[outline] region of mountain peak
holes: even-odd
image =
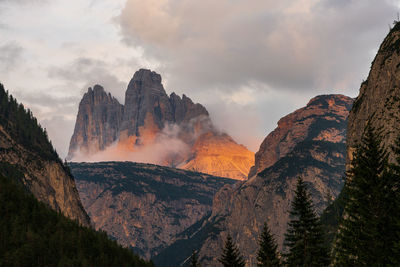
[[[335,142],[342,142],[345,138],[345,131],[339,130],[346,121],[353,102],[352,98],[342,95],[320,95],[310,100],[306,106],[297,110],[282,118],[278,122],[278,127],[266,137],[261,145],[259,150],[255,155],[255,166],[253,166],[248,176],[251,177],[267,168],[271,166],[281,158],[286,155],[300,142],[307,140],[317,140]],[[321,128],[326,127],[326,129]]]
[[[104,88],[100,85],[98,84],[96,84],[92,87],[88,87],[87,94],[97,94],[105,92]]]
[[[82,153],[94,153],[105,148],[107,146],[114,142],[117,138],[116,131],[112,128],[119,127],[119,126],[123,112],[123,107],[111,94],[106,92],[103,87],[99,85],[95,85],[93,88],[89,87],[87,93],[85,93],[79,105],[79,109],[75,126],[74,133],[70,141],[69,153],[67,158],[70,159],[74,157],[77,152]]]
[[[99,84],[95,84],[97,85],[94,85],[93,90],[95,92],[105,92],[104,88],[100,85]]]
[[[325,105],[327,104],[332,106],[333,104],[340,105],[349,105],[351,106],[353,102],[353,100],[347,96],[340,94],[325,94],[323,95],[319,95],[313,98],[308,102],[307,106],[318,105]]]
[[[120,105],[118,101],[118,100],[111,96],[111,94],[106,92],[104,88],[100,85],[97,84],[92,87],[89,87],[87,91],[84,95],[80,103],[80,105],[90,105],[94,106],[101,105],[109,103],[111,103],[115,105]]]
[[[179,96],[174,93],[167,95],[161,82],[161,75],[148,69],[139,69],[133,76],[127,88],[125,95],[125,105],[120,104],[100,86],[94,86],[94,90],[90,88],[81,101],[74,132],[70,142],[69,158],[76,160],[85,160],[97,153],[104,150],[117,141],[118,149],[135,153],[146,147],[166,147],[170,150],[159,156],[162,160],[158,158],[150,161],[151,163],[164,164],[171,166],[184,165],[188,168],[211,173],[217,173],[225,165],[231,178],[244,179],[249,169],[254,162],[253,157],[254,153],[235,143],[230,137],[224,136],[223,140],[227,153],[218,157],[220,164],[207,160],[207,168],[203,168],[189,161],[201,153],[203,158],[212,159],[211,151],[207,147],[220,137],[212,123],[208,112],[205,107],[198,103],[193,102],[190,98],[185,95]],[[190,151],[200,136],[208,132],[212,133],[210,137],[202,140],[201,145],[197,145],[197,150]],[[227,156],[234,150],[238,153],[243,152],[245,157],[238,159]],[[165,138],[171,138],[172,142],[179,143],[175,148],[165,144]],[[80,152],[79,157],[74,156],[75,152]],[[175,151],[179,146],[181,151]]]
[[[140,70],[136,71],[132,79],[134,81],[150,82],[159,83],[161,84],[162,80],[161,75],[155,72],[148,69],[138,69]]]
[[[317,214],[321,213],[326,206],[326,196],[328,192],[334,197],[338,195],[343,185],[342,177],[345,166],[345,141],[347,118],[342,114],[348,114],[350,108],[347,104],[353,102],[352,98],[339,95],[323,95],[314,98],[307,106],[297,110],[281,119],[278,127],[267,136],[256,155],[253,175],[249,175],[250,179],[232,186],[227,185],[220,189],[214,197],[211,215],[207,219],[193,234],[188,234],[189,238],[185,240],[178,240],[169,247],[179,248],[182,257],[174,262],[176,266],[180,265],[192,252],[185,247],[198,245],[199,259],[204,266],[213,266],[220,255],[216,248],[221,248],[227,235],[230,234],[246,256],[246,265],[255,267],[257,256],[257,240],[267,217],[271,233],[275,236],[279,249],[283,248],[284,236],[290,216],[288,209],[293,198],[297,179],[301,177],[306,181]],[[197,166],[219,164],[217,155],[229,147],[219,147],[225,136],[220,136],[207,144],[207,149],[211,151],[212,157],[204,158],[200,163],[197,159]],[[174,258],[167,249],[153,259],[156,263],[161,259]],[[223,154],[235,156],[236,149]],[[199,138],[196,145],[200,147],[203,138]],[[211,135],[203,135],[206,140]],[[238,164],[237,160],[233,163]]]

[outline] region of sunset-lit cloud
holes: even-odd
[[[139,146],[133,147],[123,142],[116,142],[107,147],[105,150],[89,155],[79,150],[74,152],[71,161],[80,162],[124,161],[129,161],[171,166],[182,163],[182,159],[187,158],[190,152],[190,146],[184,142],[178,137],[181,130],[179,126],[175,125],[165,125],[164,129],[156,135],[153,141],[143,146]],[[190,137],[195,139],[195,136]]]

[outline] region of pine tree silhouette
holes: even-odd
[[[271,234],[269,229],[267,223],[264,223],[263,231],[262,232],[260,236],[259,243],[259,249],[257,255],[257,267],[277,267],[281,265],[280,260],[278,256],[276,241],[275,240]]]
[[[288,249],[288,253],[285,255],[286,259],[285,263],[289,266],[329,266],[329,257],[327,248],[324,247],[324,237],[319,220],[313,209],[312,201],[305,184],[302,178],[298,178],[294,199],[292,202],[292,209],[290,213],[291,220],[288,223],[288,229],[285,235],[285,245]]]
[[[400,172],[399,161],[395,164],[388,164],[388,152],[382,145],[380,134],[368,124],[363,135],[361,143],[356,149],[350,170],[347,174],[346,188],[348,193],[346,198],[344,214],[339,228],[335,246],[335,264],[349,266],[364,266],[368,265],[379,266],[399,266],[400,251],[396,251],[396,242],[399,242],[400,232],[399,192]],[[400,151],[398,146],[394,151],[398,156]]]
[[[239,250],[235,244],[234,244],[230,235],[229,234],[225,243],[225,247],[224,247],[222,256],[219,260],[223,265],[225,267],[243,267],[245,266],[245,262]]]

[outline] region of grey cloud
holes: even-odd
[[[89,87],[91,87],[96,84],[100,84],[109,92],[114,96],[118,98],[118,100],[123,102],[125,89],[127,85],[127,81],[122,82],[115,76],[109,73],[111,68],[106,62],[96,59],[82,57],[78,58],[71,63],[66,66],[60,67],[54,67],[49,70],[49,78],[59,78],[64,80],[69,83],[72,82],[80,82],[84,83],[84,88],[82,88],[82,93]]]
[[[0,71],[5,72],[7,72],[13,69],[18,65],[21,60],[21,58],[23,50],[21,46],[16,43],[12,42],[10,42],[2,45],[0,45]]]
[[[48,69],[48,75],[51,80],[59,80],[59,88],[56,88],[55,92],[70,91],[70,93],[60,95],[68,95],[65,97],[60,96],[54,97],[45,93],[38,95],[25,95],[21,94],[21,99],[32,105],[33,112],[37,111],[43,119],[43,125],[48,128],[49,135],[56,147],[62,157],[66,156],[70,138],[72,134],[79,103],[82,96],[88,87],[93,87],[96,83],[101,85],[122,103],[124,103],[124,95],[128,81],[120,81],[117,77],[112,74],[114,64],[125,64],[135,65],[134,62],[119,62],[118,58],[115,63],[109,63],[99,59],[84,57],[80,57],[68,63],[60,66],[53,66]],[[77,88],[81,90],[78,94]],[[68,46],[72,44],[64,44]]]
[[[221,0],[217,1],[165,0],[148,1],[128,0],[120,15],[116,20],[120,24],[123,41],[128,45],[144,47],[145,57],[153,58],[161,62],[162,73],[168,82],[167,89],[185,93],[208,108],[215,123],[234,137],[238,141],[247,145],[254,150],[269,131],[274,129],[279,118],[305,105],[310,98],[318,94],[331,93],[343,93],[352,96],[357,94],[361,81],[366,78],[373,56],[388,31],[388,24],[394,20],[399,9],[400,0],[283,0],[279,1],[261,0]],[[255,87],[259,89],[249,93],[258,100],[242,105],[226,101],[223,96],[233,95],[245,87]]]
[[[278,120],[282,117],[305,105],[311,98],[315,96],[316,92],[301,92],[301,94],[292,93],[274,94],[265,89],[256,89],[249,93],[253,95],[253,100],[248,103],[243,102],[243,104],[235,102],[231,102],[225,99],[216,99],[206,105],[212,119],[220,130],[229,133],[237,142],[245,145],[254,152],[258,151],[260,145],[262,141],[277,125]]]
[[[125,92],[126,84],[120,81],[114,76],[110,72],[111,67],[105,62],[95,59],[81,57],[63,66],[54,66],[48,69],[48,75],[51,80],[58,80],[58,85],[55,87],[29,93],[24,90],[19,91],[15,91],[15,95],[24,105],[32,110],[35,116],[39,117],[41,125],[46,128],[50,138],[57,149],[60,156],[65,157],[67,153],[70,138],[73,132],[74,125],[79,103],[84,91],[96,84],[101,84],[109,92],[114,96],[119,98],[120,101],[123,100],[123,93]],[[80,93],[77,92],[81,89]]]
[[[318,89],[331,90],[338,88],[345,90],[357,90],[363,75],[366,75],[371,59],[371,50],[377,48],[387,31],[387,24],[395,15],[398,9],[393,1],[375,0],[322,0],[315,4],[311,4],[310,12],[297,12],[296,1],[254,1],[250,3],[244,0],[230,1],[186,1],[168,0],[150,1],[128,0],[119,18],[124,39],[128,44],[143,45],[148,56],[156,58],[165,63],[165,68],[170,78],[169,82],[173,87],[197,90],[213,90],[217,87],[230,91],[249,82],[260,82],[276,90],[298,90],[309,91]],[[316,1],[301,1],[311,3]]]
[[[49,1],[47,0],[0,0],[0,4],[17,4],[21,5],[32,4],[39,4],[46,3]]]
[[[75,122],[74,120],[71,120],[64,116],[60,115],[56,115],[41,121],[42,126],[45,128],[48,133],[49,137],[52,142],[56,147],[58,153],[61,158],[65,158],[68,152],[68,148],[70,139]]]
[[[52,96],[45,92],[52,90],[50,89],[43,92],[28,93],[23,91],[14,91],[13,95],[27,108],[29,108],[39,120],[40,124],[45,128],[53,145],[56,147],[57,151],[61,158],[66,157],[70,138],[72,134],[79,101],[80,99],[74,96],[68,96],[64,97],[60,96]]]
[[[22,103],[26,103],[29,105],[36,105],[41,107],[52,108],[59,110],[60,108],[64,107],[68,107],[74,105],[79,102],[80,98],[77,96],[64,96],[66,97],[60,96],[52,96],[45,92],[42,92],[28,93],[16,90],[14,93],[18,100],[19,99]]]

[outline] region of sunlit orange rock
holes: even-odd
[[[254,163],[254,154],[243,146],[238,144],[226,134],[219,133],[213,125],[207,111],[201,104],[195,103],[185,95],[181,97],[173,93],[168,97],[161,82],[161,76],[149,70],[141,69],[135,73],[126,90],[125,105],[121,104],[100,86],[96,85],[93,89],[89,88],[80,103],[74,133],[71,139],[69,150],[68,159],[75,161],[132,161],[157,164],[167,166],[184,168],[221,176],[242,180],[246,178],[250,168]]]
[[[245,147],[236,143],[229,135],[222,133],[208,132],[201,135],[196,141],[191,150],[190,160],[180,168],[207,173],[216,176],[227,177],[235,179],[243,180],[247,179],[247,174],[250,168],[254,163],[254,153],[250,151]]]

